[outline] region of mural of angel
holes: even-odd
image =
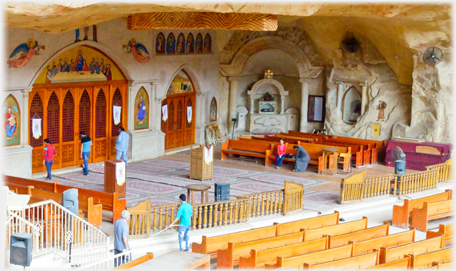
[[[204,39],[204,53],[211,53],[211,36],[208,34],[207,33]]]
[[[38,42],[33,39],[28,39],[27,43],[23,43],[16,47],[13,51],[9,57],[9,61],[8,59],[7,63],[11,69],[11,67],[17,68],[21,68],[25,66],[29,63],[32,58],[33,55],[39,55],[40,48],[41,49],[45,49],[45,45],[38,45]]]
[[[150,59],[149,53],[145,46],[143,44],[136,42],[136,40],[135,39],[131,39],[128,43],[128,45],[123,45],[123,48],[127,48],[127,53],[132,53],[136,61],[140,63],[145,63],[149,61]]]

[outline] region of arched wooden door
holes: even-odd
[[[80,95],[78,110],[77,114],[74,115],[77,117],[78,127],[77,131],[75,131],[75,139],[76,149],[79,151],[73,155],[76,157],[72,158],[76,160],[78,164],[82,164],[83,161],[80,155],[81,153],[81,147],[79,133],[83,131],[91,138],[93,143],[92,115],[92,101],[90,93],[92,93],[92,89],[83,88],[79,89]],[[93,145],[92,147],[92,152],[89,158],[89,163],[93,163]]]
[[[94,93],[96,98],[95,103],[95,112],[93,121],[94,133],[94,138],[92,138],[93,146],[93,154],[91,154],[93,162],[98,162],[103,161],[106,159],[108,147],[107,136],[107,99],[103,87],[96,87]]]
[[[75,132],[76,120],[77,119],[75,116],[76,112],[74,94],[74,89],[66,89],[66,93],[64,93],[64,97],[62,109],[62,141],[61,145],[62,153],[62,167],[72,166],[75,164],[75,160],[78,154],[76,150],[80,150],[76,144],[78,138]]]

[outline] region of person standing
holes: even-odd
[[[128,242],[129,234],[129,229],[128,222],[130,218],[130,212],[127,210],[123,210],[121,214],[121,218],[116,220],[114,224],[114,233],[115,237],[114,244],[114,249],[115,255],[131,250]],[[125,255],[114,259],[114,263],[115,267],[128,263],[131,259],[131,254],[129,255]]]
[[[309,161],[310,161],[310,157],[309,155],[304,148],[300,145],[296,146],[293,146],[293,149],[297,149],[296,161],[295,168],[293,171],[294,172],[303,172],[307,169]]]
[[[122,159],[120,158],[122,157],[126,164],[127,167],[128,165],[128,161],[127,154],[129,143],[129,134],[124,131],[126,130],[122,127],[120,127],[119,130],[119,134],[116,140],[116,147],[115,147],[117,151],[116,159],[118,160]]]
[[[53,147],[50,143],[50,141],[47,137],[46,139],[44,139],[45,144],[44,151],[44,157],[43,164],[45,164],[47,171],[47,180],[51,180],[52,178],[51,174],[51,170],[53,163],[53,158],[56,153],[54,146]]]
[[[280,143],[277,147],[277,156],[276,154],[277,167],[276,167],[278,170],[282,162],[285,157],[284,155],[286,154],[286,144],[284,144],[284,140],[282,139],[280,139]]]
[[[189,244],[189,238],[188,233],[190,229],[191,223],[191,218],[193,214],[193,209],[191,205],[186,202],[186,195],[182,194],[179,196],[181,204],[178,210],[175,221],[171,223],[167,228],[171,228],[180,218],[180,224],[178,232],[178,236],[179,244],[180,251],[183,251],[182,246],[183,236],[186,242],[186,247],[185,251],[190,251]]]
[[[81,153],[80,157],[83,159],[84,163],[83,172],[84,170],[84,175],[88,175],[89,172],[88,167],[88,160],[90,155],[92,142],[91,141],[90,137],[86,135],[84,131],[81,131],[80,134],[82,136],[81,139]]]

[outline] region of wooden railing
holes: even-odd
[[[208,203],[198,204],[193,206],[192,228],[193,230],[198,229],[210,228],[215,227],[243,223],[247,222],[250,214],[249,213],[250,206],[249,205],[249,200],[245,198],[223,201]]]
[[[441,182],[452,182],[452,158],[444,163],[425,167],[428,170],[402,175],[389,174],[370,178],[365,178],[365,172],[358,173],[341,180],[340,196],[339,203],[341,204],[355,202],[368,198],[372,198],[389,194],[401,196],[402,195],[425,191],[436,188],[437,184]]]
[[[145,201],[141,202],[132,208],[127,208],[130,212],[130,216],[129,227],[130,231],[129,235],[133,238],[144,238],[150,236],[151,223],[150,214],[151,213],[150,198]]]
[[[249,213],[249,217],[255,217],[272,214],[279,213],[283,212],[283,196],[284,190],[274,190],[276,191],[262,192],[264,193],[248,194],[239,196],[235,196],[239,199],[240,198],[248,199],[250,203]]]

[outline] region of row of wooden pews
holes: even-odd
[[[27,194],[31,195],[30,203],[51,199],[62,205],[62,193],[69,189],[78,189],[78,195],[79,207],[82,212],[89,222],[95,226],[101,226],[102,219],[108,220],[114,222],[121,217],[121,212],[126,209],[126,199],[119,199],[117,193],[109,193],[62,185],[57,182],[52,183],[41,181],[17,177],[4,175],[4,184],[9,187],[11,191],[20,194]],[[104,210],[112,212],[112,218],[102,218],[102,210]]]
[[[367,228],[367,218],[339,224],[339,214],[336,210],[335,214],[323,215],[312,218],[281,224],[275,223],[271,226],[212,237],[203,236],[202,244],[192,243],[192,252],[208,254],[217,257],[217,269],[231,269],[238,264],[240,269],[255,269],[259,268],[274,269],[280,268],[317,269],[325,268],[344,269],[380,268],[389,266],[394,267],[412,268],[418,266],[432,266],[434,262],[444,265],[453,259],[446,256],[451,249],[445,249],[445,238],[443,234],[437,233],[422,241],[415,241],[415,228],[398,233],[389,234],[390,225],[385,221],[383,225]],[[421,255],[435,253],[428,257],[429,261],[421,260]]]

